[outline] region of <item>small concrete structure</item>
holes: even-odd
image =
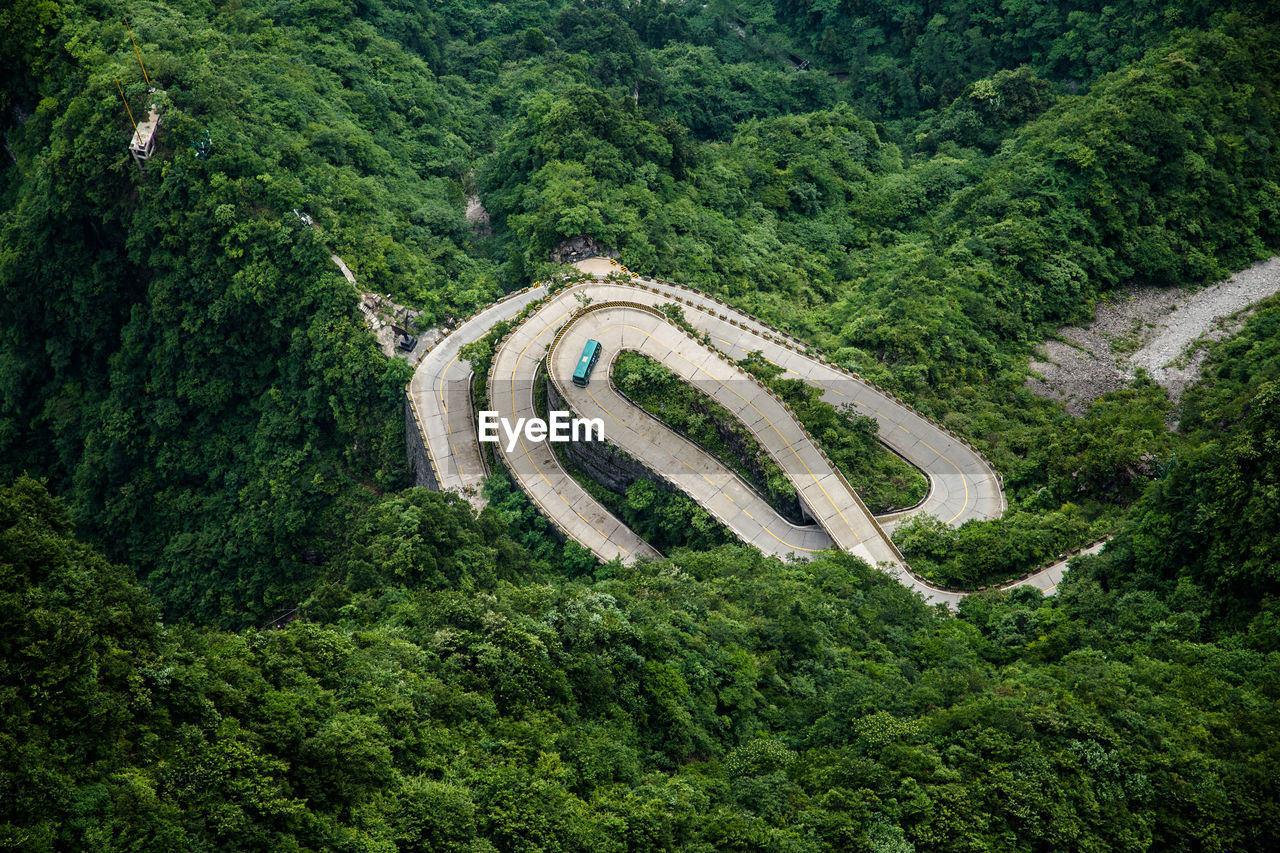
[[[344,277],[359,293],[358,307],[365,320],[366,325],[376,338],[380,348],[387,357],[403,357],[415,366],[422,357],[443,335],[439,328],[419,329],[418,320],[421,312],[394,303],[389,296],[362,290],[351,270],[337,254],[331,254],[331,260],[337,266]],[[305,224],[311,228],[310,217],[305,214],[298,214]]]

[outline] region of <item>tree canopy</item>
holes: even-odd
[[[1030,347],[1125,284],[1195,287],[1274,252],[1280,244],[1280,32],[1267,2],[1001,2],[482,0],[235,0],[19,0],[0,9],[0,662],[0,847],[30,850],[697,851],[1275,850],[1278,840],[1280,309],[1273,300],[1209,350],[1203,379],[1177,403],[1146,377],[1104,396],[1077,419],[1025,387]],[[380,354],[331,255],[342,257],[362,288],[415,307],[426,325],[463,315],[554,270],[550,253],[577,236],[605,245],[631,267],[700,287],[802,339],[975,443],[1005,476],[1009,513],[956,529],[922,518],[897,532],[914,567],[943,584],[994,585],[1105,532],[1114,538],[1101,555],[1076,559],[1053,597],[1028,588],[968,596],[955,613],[928,607],[887,575],[845,554],[785,563],[732,543],[693,502],[641,480],[611,501],[671,556],[637,565],[604,564],[558,535],[507,477],[491,477],[481,513],[458,496],[408,488],[403,391],[410,367]],[[877,448],[865,419],[844,416],[748,361],[794,403],[863,490],[886,506],[910,499],[921,485]],[[733,457],[733,426],[648,366],[632,364],[655,408]],[[161,107],[157,152],[142,172],[125,151],[132,132],[122,95],[135,117]],[[764,463],[743,473],[786,500]]]

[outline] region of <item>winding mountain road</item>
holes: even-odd
[[[861,556],[932,601],[954,605],[965,593],[940,589],[913,575],[885,531],[904,518],[926,511],[952,524],[1002,515],[1005,505],[999,475],[970,445],[893,397],[806,349],[805,345],[707,295],[666,282],[641,277],[603,258],[578,264],[591,278],[550,295],[542,285],[513,294],[469,319],[426,354],[408,389],[439,487],[464,493],[479,507],[478,488],[485,475],[471,396],[472,368],[458,355],[461,347],[530,309],[498,346],[489,373],[489,406],[505,419],[535,417],[534,390],[544,356],[554,386],[578,416],[604,419],[606,437],[698,502],[739,538],[768,554],[802,556],[833,547]],[[653,357],[739,417],[793,483],[813,524],[800,526],[787,521],[721,463],[632,404],[609,380],[613,360],[626,349]],[[794,377],[820,389],[823,400],[876,418],[882,442],[928,475],[931,489],[920,505],[875,518],[782,401],[733,363],[756,351]],[[560,464],[547,443],[520,439],[508,453],[504,442],[493,446],[522,488],[556,527],[604,560],[658,557],[658,552],[603,507]],[[590,385],[582,389],[568,381],[587,338],[601,341],[605,353]],[[698,338],[671,321],[656,306],[678,303]],[[1055,586],[1060,570],[1053,576],[1036,574],[1019,582],[1045,589]]]

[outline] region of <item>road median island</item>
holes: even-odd
[[[701,447],[741,478],[782,516],[795,524],[804,524],[807,520],[793,484],[788,481],[781,470],[737,418],[698,389],[683,381],[658,361],[634,352],[625,352],[618,355],[609,378],[618,394],[684,438]]]

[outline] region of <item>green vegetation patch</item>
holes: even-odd
[[[798,566],[732,546],[636,566],[613,564],[570,577],[522,546],[524,519],[503,495],[477,519],[458,496],[413,489],[383,497],[354,518],[355,542],[328,565],[325,585],[279,630],[226,631],[165,623],[131,572],[75,541],[66,511],[36,482],[24,478],[0,494],[0,737],[9,796],[0,798],[0,839],[29,850],[525,850],[531,833],[560,850],[700,851],[750,849],[827,853],[881,850],[997,851],[1012,837],[1033,849],[1057,849],[1066,830],[1080,848],[1189,849],[1188,840],[1243,851],[1272,849],[1280,810],[1269,791],[1280,752],[1275,610],[1224,636],[1195,580],[1149,577],[1148,533],[1139,533],[1111,554],[1079,561],[1054,600],[1031,590],[967,598],[957,618],[925,606],[894,580],[847,555],[828,554]],[[1196,479],[1225,475],[1248,457],[1205,461]],[[1247,488],[1275,480],[1275,454],[1263,470],[1237,480]],[[1151,501],[1152,523],[1183,501],[1177,493]],[[1198,580],[1231,579],[1197,557]],[[1242,615],[1259,603],[1247,593],[1235,599]],[[1170,768],[1195,768],[1195,785]],[[1274,542],[1274,504],[1263,512]]]
[[[874,514],[915,506],[928,494],[928,480],[919,470],[886,448],[878,439],[878,427],[874,418],[856,414],[849,406],[838,408],[820,399],[820,391],[798,379],[782,379],[782,369],[768,362],[758,353],[753,353],[738,364],[783,398],[809,433],[825,451]]]
[[[1015,511],[999,519],[968,522],[957,529],[930,515],[915,516],[897,527],[892,537],[915,573],[937,584],[950,588],[974,589],[1011,580],[1051,563],[1068,552],[1105,536],[1115,525],[1111,515],[1090,519],[1074,504],[1066,504],[1057,510],[1044,512]]]
[[[797,524],[805,523],[795,489],[779,467],[740,420],[709,397],[691,386],[657,361],[638,353],[628,352],[619,355],[613,366],[613,379],[618,388],[631,400],[655,418],[700,446],[754,488],[784,517]]]

